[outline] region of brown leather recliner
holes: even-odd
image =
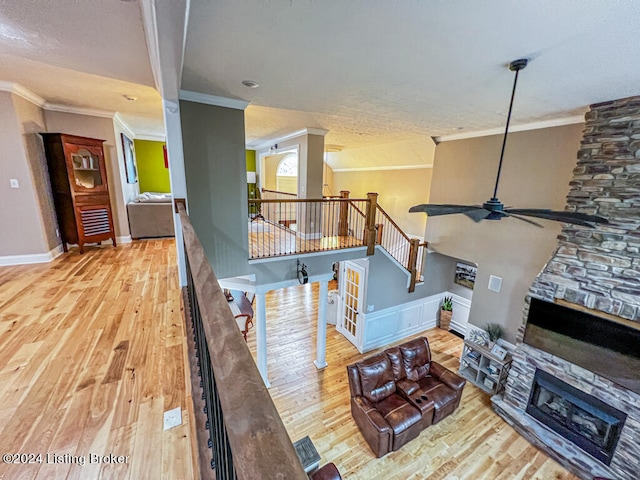
[[[428,399],[433,401],[434,407],[433,424],[437,423],[445,417],[451,414],[459,405],[462,393],[466,380],[446,368],[437,362],[431,360],[431,355],[428,340],[424,337],[420,337],[399,346],[407,381],[397,384],[402,393],[409,398],[419,389]]]
[[[439,421],[453,412],[459,404],[465,380],[431,359],[428,341],[424,336],[390,349],[347,367],[351,397],[351,407],[352,415],[363,435],[377,457],[398,449],[403,445],[419,435],[421,430]]]
[[[352,415],[363,435],[377,457],[381,457],[391,451],[397,450],[403,445],[417,437],[422,429],[421,421],[422,417],[420,410],[412,406],[407,400],[396,393],[396,386],[391,363],[386,354],[382,353],[347,367],[351,396],[351,409]]]

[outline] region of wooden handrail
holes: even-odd
[[[248,203],[254,203],[258,204],[265,203],[318,203],[341,202],[366,202],[369,200],[366,198],[359,199],[345,198],[326,199],[324,198],[314,199],[310,199],[248,199]]]
[[[252,480],[260,478],[280,478],[304,480],[308,478],[304,471],[282,421],[240,332],[210,264],[183,205],[178,205],[185,247],[201,318],[217,387],[235,470],[238,480]],[[201,469],[210,463],[200,458]]]
[[[389,221],[407,241],[411,240],[389,215],[384,210],[379,204],[378,204],[377,208],[385,218]]]
[[[273,193],[283,195],[296,196],[297,198],[297,194],[296,193],[286,192],[274,190],[267,189],[262,187],[261,192],[266,193]]]

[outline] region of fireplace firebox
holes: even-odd
[[[542,370],[536,369],[533,386],[526,412],[548,427],[569,440],[586,452],[603,463],[609,466],[627,415],[594,397],[571,386]]]

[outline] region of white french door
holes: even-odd
[[[364,298],[366,269],[354,262],[346,261],[341,263],[342,264],[340,296],[342,301],[340,318],[336,329],[341,333],[352,343],[358,348],[362,338],[358,335],[362,329],[361,321],[361,312],[364,307]]]

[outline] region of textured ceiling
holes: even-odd
[[[514,125],[559,119],[583,113],[591,103],[640,94],[640,53],[636,40],[640,35],[640,9],[634,0],[557,2],[551,0],[513,1],[375,0],[191,0],[182,89],[251,101],[246,111],[247,143],[255,146],[305,127],[327,128],[326,143],[341,145],[345,150],[408,140],[423,141],[431,136],[466,134],[504,126],[513,74],[506,69],[507,62],[522,56],[533,60],[522,73],[513,118]],[[162,133],[162,102],[153,84],[138,1],[98,0],[0,0],[0,82],[18,82],[51,103],[120,112],[136,132]],[[247,79],[259,81],[261,87],[250,90],[239,83]],[[125,93],[139,98],[134,103],[124,100]]]
[[[494,129],[504,125],[513,76],[505,65],[514,58],[527,57],[533,60],[521,74],[512,123],[519,124],[555,120],[582,114],[590,103],[640,94],[640,51],[635,40],[640,35],[640,9],[635,1],[598,2],[588,1],[559,2],[538,0],[528,2],[496,1],[460,1],[304,0],[248,0],[233,2],[222,0],[194,0],[191,4],[182,89],[251,101],[246,114],[247,142],[254,145],[304,127],[321,127],[329,130],[325,142],[350,148],[395,141]],[[258,81],[261,87],[251,90],[240,83],[247,79]]]
[[[118,112],[136,131],[158,133],[163,131],[161,98],[155,89],[143,29],[139,3],[116,0],[88,1],[66,0],[47,1],[39,0],[0,0],[0,81],[18,83],[50,103]],[[137,101],[126,101],[124,94],[138,97]]]

